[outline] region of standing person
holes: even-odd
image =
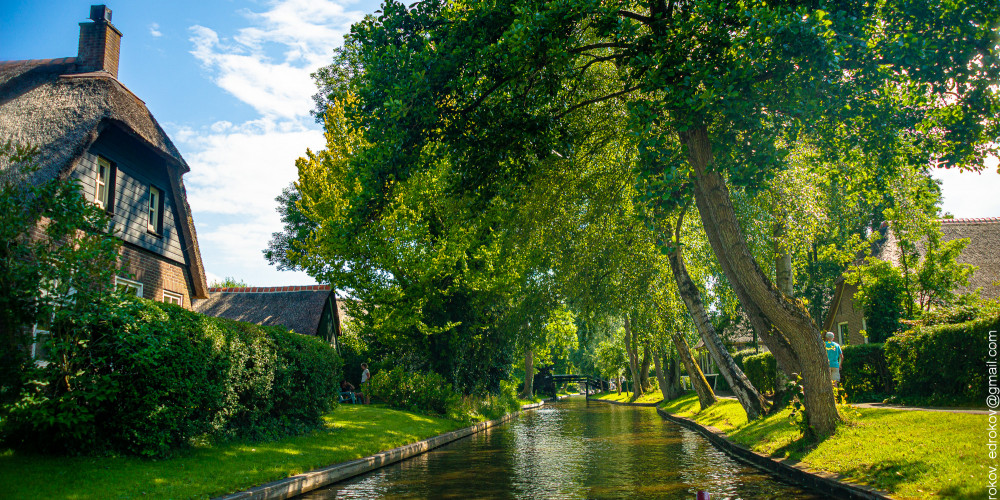
[[[825,346],[828,357],[830,370],[830,375],[834,385],[835,386],[839,387],[841,378],[840,373],[840,369],[844,358],[842,350],[839,344],[833,341],[834,337],[834,332],[827,332],[825,335],[826,339]]]
[[[360,394],[362,395],[364,400],[364,404],[370,404],[369,393],[368,395],[369,390],[365,385],[370,378],[370,374],[367,363],[361,363],[362,372],[361,377],[360,388],[364,391]]]

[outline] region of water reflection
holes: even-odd
[[[713,499],[825,498],[793,485],[788,484],[730,458],[696,433],[662,420],[652,408],[633,408],[586,402],[583,398],[572,398],[528,413],[506,424],[458,441],[414,458],[305,495],[304,499],[383,498],[658,498],[693,499],[699,489],[711,492]]]

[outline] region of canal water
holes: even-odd
[[[304,495],[303,499],[392,498],[656,498],[693,500],[698,490],[710,491],[712,499],[818,499],[826,497],[778,479],[729,457],[698,434],[661,418],[653,408],[627,407],[587,401],[580,395],[527,412],[514,420],[407,460]]]

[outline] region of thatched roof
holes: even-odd
[[[979,288],[983,298],[990,299],[1000,297],[1000,224],[1000,217],[983,218],[941,219],[942,242],[968,237],[969,242],[959,257],[957,262],[971,264],[977,267],[970,280],[969,286],[957,290],[962,293]],[[883,246],[877,255],[879,259],[898,265],[900,261],[900,252],[894,233],[890,231]],[[918,246],[918,251],[922,254],[924,250],[922,244]]]
[[[40,168],[32,178],[35,183],[56,177],[67,178],[82,156],[107,127],[118,127],[165,159],[174,194],[174,202],[184,223],[179,228],[185,239],[196,297],[207,297],[207,286],[194,226],[181,176],[190,169],[175,146],[153,117],[142,101],[106,71],[77,73],[76,58],[70,58],[0,62],[0,139],[38,147]]]
[[[209,292],[209,298],[192,302],[194,310],[205,315],[225,318],[268,326],[282,326],[299,333],[311,335],[317,334],[325,305],[328,298],[336,299],[333,289],[327,285],[306,286],[211,288]],[[339,326],[342,316],[342,301],[337,301],[337,311],[332,311]]]

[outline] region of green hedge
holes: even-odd
[[[321,340],[280,329],[208,317],[172,305],[113,295],[73,317],[56,317],[50,359],[67,359],[41,367],[27,367],[29,382],[14,405],[3,408],[0,439],[13,448],[77,454],[111,452],[155,457],[167,455],[195,439],[225,439],[232,438],[269,439],[321,426],[321,416],[330,409],[339,390],[341,363],[333,348]]]
[[[747,356],[743,359],[744,369],[744,373],[757,390],[762,393],[772,393],[775,391],[776,369],[776,363],[773,356],[769,351],[764,353]]]
[[[890,396],[893,392],[893,383],[891,373],[887,364],[883,344],[874,343],[870,344],[848,345],[842,347],[844,358],[841,370],[841,384],[847,394],[848,399],[852,402],[880,401]]]
[[[447,415],[459,405],[460,397],[442,375],[432,372],[425,373],[415,372],[407,372],[399,367],[389,370],[383,370],[374,374],[366,385],[360,389],[368,392],[370,397],[383,401],[392,408],[442,415]]]
[[[927,404],[973,404],[982,405],[987,395],[986,367],[987,355],[987,341],[990,331],[1000,330],[1000,315],[995,314],[988,317],[964,323],[924,327],[895,335],[885,342],[885,354],[896,388],[895,393],[903,399],[918,400]]]

